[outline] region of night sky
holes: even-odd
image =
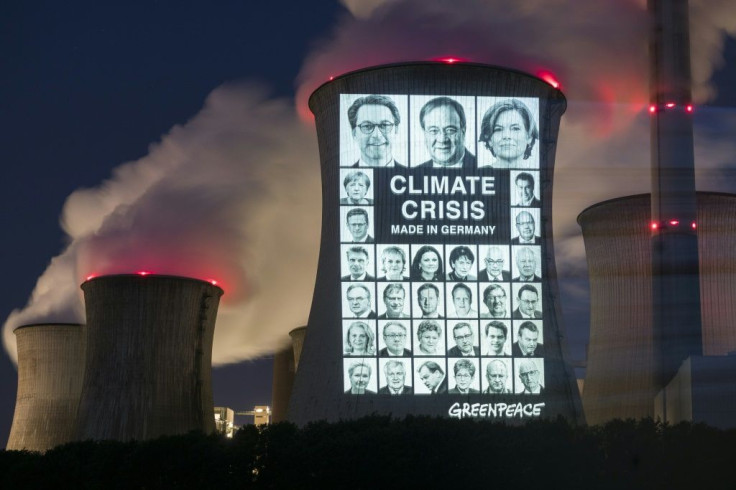
[[[183,124],[200,110],[207,94],[225,82],[249,80],[262,83],[274,97],[292,97],[305,55],[330,31],[340,17],[349,13],[335,1],[302,2],[188,1],[130,1],[113,6],[108,2],[5,0],[0,7],[0,164],[3,170],[0,215],[4,244],[1,260],[5,279],[0,287],[0,317],[4,320],[13,309],[24,307],[37,279],[51,260],[67,244],[58,220],[64,201],[75,189],[98,186],[117,165],[146,156],[150,146],[177,124]],[[245,410],[256,404],[270,404],[271,363],[267,358],[214,369],[215,404]],[[17,372],[4,351],[0,355],[0,445],[6,442],[14,410]],[[724,67],[713,78],[720,94],[708,105],[731,110],[736,106],[736,43],[731,39],[726,46]]]

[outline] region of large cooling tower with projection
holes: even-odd
[[[196,430],[208,433],[214,430],[213,400],[211,380],[211,357],[216,315],[222,289],[208,282],[189,278],[151,275],[113,275],[93,278],[82,284],[86,304],[87,334],[86,374],[82,390],[77,421],[77,439],[113,440],[148,439],[164,435],[181,434]]]
[[[321,247],[314,297],[289,408],[289,419],[300,424],[315,420],[338,420],[376,413],[403,416],[414,414],[516,421],[562,416],[572,421],[583,420],[576,382],[566,359],[566,343],[559,302],[552,236],[552,186],[557,133],[567,103],[561,91],[535,76],[503,68],[468,63],[420,62],[368,68],[335,78],[314,91],[308,103],[315,116],[322,172],[323,204]]]
[[[59,445],[75,440],[74,428],[84,373],[85,339],[84,326],[77,324],[36,324],[22,326],[15,329],[18,357],[18,387],[14,417],[7,446],[7,450],[20,450],[45,451]]]
[[[639,418],[655,416],[655,398],[662,387],[656,380],[655,330],[652,324],[653,306],[650,232],[651,214],[650,196],[646,194],[619,198],[593,205],[582,212],[578,218],[584,237],[590,280],[591,302],[591,328],[583,403],[588,424],[602,423],[615,418]],[[699,258],[699,287],[702,300],[702,338],[703,354],[707,356],[724,356],[736,350],[736,331],[733,327],[733,319],[736,314],[736,271],[733,266],[736,262],[736,195],[706,192],[697,192],[697,218]]]

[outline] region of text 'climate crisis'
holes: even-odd
[[[455,196],[459,198],[471,196],[495,196],[495,178],[491,176],[426,176],[420,177],[396,175],[390,180],[390,189],[396,195],[429,196]],[[404,219],[448,219],[452,220],[467,219],[482,220],[485,216],[485,203],[481,200],[420,200],[408,199],[402,204],[401,211]]]

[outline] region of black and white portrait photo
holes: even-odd
[[[511,296],[509,283],[481,283],[480,287],[482,291],[482,297],[483,305],[481,308],[480,318],[487,318],[500,319],[511,318]]]
[[[376,333],[375,335],[376,324],[376,320],[343,320],[343,354],[346,356],[355,356],[360,357],[376,355]]]
[[[512,363],[511,359],[495,359],[483,359],[481,363],[483,375],[482,384],[482,392],[485,394],[496,395],[509,394],[513,393],[513,377],[514,372],[512,368]]]
[[[379,357],[412,357],[412,338],[410,325],[410,321],[388,320],[378,320],[378,328],[380,333],[379,352]]]
[[[521,394],[538,395],[544,393],[544,360],[540,358],[523,358],[514,360],[516,375],[516,393]]]
[[[377,259],[378,281],[409,281],[410,256],[409,251],[409,245],[395,245],[379,244],[377,247]]]
[[[448,390],[448,384],[446,362],[445,358],[441,357],[436,358],[422,359],[415,360],[415,378],[414,389],[416,394],[427,394],[431,395],[442,394],[447,394]]]
[[[512,206],[527,207],[540,207],[541,205],[539,186],[539,171],[529,171],[511,171],[510,187],[511,203]]]
[[[412,317],[424,319],[441,319],[445,318],[444,311],[444,289],[445,285],[442,283],[412,283],[413,294],[411,295],[415,298],[415,302],[412,308]]]
[[[458,320],[447,322],[447,335],[448,341],[447,345],[451,347],[447,350],[447,355],[453,357],[472,357],[480,355],[480,349],[478,345],[478,322],[474,320]]]
[[[378,319],[403,319],[410,318],[411,305],[410,296],[410,283],[392,283],[378,283],[377,287],[378,291],[378,297],[382,299],[378,302]]]
[[[447,304],[448,306],[446,310],[448,318],[460,318],[471,319],[478,318],[478,312],[476,303],[477,299],[477,283],[471,282],[469,283],[446,283]]]
[[[475,394],[480,393],[480,381],[477,375],[479,368],[479,360],[475,358],[461,359],[448,359],[448,362],[452,367],[454,386],[448,390],[448,394],[462,395]]]
[[[512,276],[512,281],[517,282],[532,282],[541,281],[541,247],[537,246],[513,246],[512,251],[514,256]]]
[[[474,121],[475,107],[475,98],[466,96],[411,96],[412,142],[412,168],[465,169],[477,169],[475,150],[476,133]]]
[[[515,283],[512,288],[514,310],[512,312],[512,318],[516,320],[521,319],[541,319],[543,314],[542,311],[542,288],[541,283],[525,283],[521,284]]]
[[[376,378],[377,366],[376,358],[344,358],[344,382],[345,394],[360,395],[375,395],[377,391],[377,382]]]
[[[353,207],[341,206],[340,212],[342,225],[341,232],[341,241],[349,243],[374,243],[375,241],[373,234],[373,215],[374,211],[373,207]]]
[[[481,323],[482,327],[483,342],[481,352],[485,356],[511,356],[511,337],[512,339],[510,324],[510,320],[492,320],[490,321]]]
[[[477,264],[476,260],[477,254],[477,247],[474,245],[469,246],[465,245],[458,245],[460,246],[448,247],[447,266],[447,281],[477,281]]]
[[[445,356],[444,327],[444,321],[440,320],[413,320],[414,334],[414,356]]]
[[[410,276],[413,281],[444,281],[445,277],[442,254],[443,249],[443,245],[412,245],[412,261],[410,271]]]
[[[407,128],[406,120],[408,97],[400,95],[352,94],[343,94],[340,101],[341,107],[340,136],[340,166],[358,168],[381,168],[406,167],[408,159]]]
[[[539,115],[539,101],[535,98],[514,98],[478,97],[479,137],[479,145],[478,158],[479,167],[491,167],[501,169],[539,169],[539,158],[537,141],[539,137],[538,125]]]
[[[412,381],[412,372],[411,361],[408,359],[387,359],[383,358],[379,360],[379,368],[382,375],[381,384],[377,394],[384,395],[391,395],[395,396],[402,395],[409,395],[413,394]]]
[[[375,310],[373,301],[375,297],[375,283],[354,283],[344,282],[341,284],[343,293],[343,318],[376,319],[377,315]]]
[[[341,266],[343,275],[341,277],[342,281],[375,281],[374,254],[374,246],[371,244],[341,245],[342,255]]]
[[[541,357],[544,355],[543,334],[543,322],[540,320],[514,320],[513,323],[515,340],[512,347],[512,355],[515,357]]]
[[[483,259],[480,265],[480,271],[478,275],[478,280],[485,282],[507,282],[511,280],[511,274],[510,270],[511,264],[509,258],[509,246],[491,245],[489,246],[480,246],[479,256]]]
[[[512,222],[512,234],[511,245],[541,245],[540,212],[540,208],[512,208],[511,218]]]
[[[341,179],[340,198],[340,205],[374,205],[374,200],[373,194],[374,190],[372,183],[373,179],[373,173],[372,169],[341,169],[340,174]]]

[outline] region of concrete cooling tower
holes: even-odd
[[[606,201],[587,208],[577,217],[584,237],[590,280],[591,304],[590,340],[583,402],[587,421],[592,424],[602,423],[615,418],[639,418],[655,416],[655,398],[661,388],[656,379],[655,331],[652,322],[653,309],[650,231],[651,207],[649,195],[636,195]],[[736,314],[736,272],[733,265],[736,261],[736,195],[706,192],[697,192],[697,219],[699,258],[699,283],[702,318],[702,336],[703,354],[707,356],[724,356],[736,350],[736,332],[732,320]]]
[[[77,439],[141,440],[198,430],[207,433],[214,431],[213,398],[211,380],[211,357],[216,315],[222,289],[204,281],[180,277],[145,275],[116,275],[93,278],[82,284],[86,303],[87,331],[86,375],[82,389],[77,422]]]
[[[517,421],[562,416],[574,422],[583,420],[576,382],[568,364],[556,276],[552,235],[552,182],[557,134],[567,101],[558,89],[538,78],[515,70],[453,62],[423,62],[374,67],[340,76],[316,89],[308,102],[316,120],[323,185],[323,227],[315,293],[289,407],[288,418],[300,425],[315,420],[333,421],[376,413],[404,416],[411,414]]]
[[[18,327],[14,332],[17,340],[18,364],[18,386],[14,417],[7,446],[7,450],[45,451],[54,447],[74,440],[75,434],[74,428],[84,373],[85,341],[84,326],[77,324],[35,324]]]

